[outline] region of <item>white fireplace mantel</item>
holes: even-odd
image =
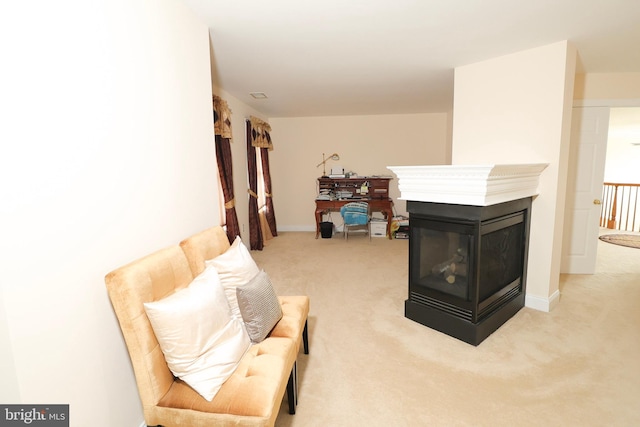
[[[387,166],[398,178],[398,184],[401,195],[400,199],[426,202],[486,206],[537,195],[538,191],[539,175],[549,164],[493,164],[489,165],[446,165],[424,166]]]

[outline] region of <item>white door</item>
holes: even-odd
[[[602,185],[603,185],[609,120],[609,107],[575,107],[572,116],[570,155],[568,174],[566,209],[563,234],[563,243],[561,272],[571,274],[593,274],[595,270],[601,205]]]

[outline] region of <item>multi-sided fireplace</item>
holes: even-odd
[[[410,201],[406,205],[410,215],[409,282],[409,297],[404,304],[406,317],[472,344],[477,345],[524,306],[528,236],[531,199],[527,198],[485,207]]]
[[[524,306],[526,286],[527,260],[532,197],[535,193],[539,174],[546,165],[493,165],[465,167],[390,167],[399,177],[399,184],[403,199],[407,199],[410,229],[409,250],[409,291],[405,306],[405,317],[474,345],[478,345]]]

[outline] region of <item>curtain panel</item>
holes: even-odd
[[[258,208],[257,161],[256,150],[252,143],[254,139],[251,120],[246,120],[247,150],[248,180],[249,186],[248,190],[249,196],[249,201],[248,206],[249,214],[250,246],[250,250],[262,250],[264,246]]]
[[[277,230],[274,206],[272,196],[272,185],[270,173],[269,158],[269,148],[260,148],[263,176],[265,196],[265,218],[272,236],[277,236]]]
[[[247,147],[249,182],[249,222],[251,234],[251,249],[262,250],[265,240],[277,236],[277,227],[272,196],[272,184],[269,161],[269,151],[273,151],[273,146],[270,133],[272,129],[268,123],[258,118],[252,116],[246,121],[247,133]],[[257,153],[258,149],[260,154],[262,173],[262,181],[264,185],[265,198],[264,215],[262,222],[258,204],[258,188]]]
[[[232,139],[231,120],[231,113],[226,101],[213,94],[214,131],[216,154],[219,174],[224,200],[226,231],[231,244],[240,233],[239,224],[235,207],[235,198],[233,184],[233,179],[232,156],[230,143]]]
[[[265,203],[264,214],[271,236],[277,236],[277,229],[274,206],[272,196],[272,183],[270,174],[269,157],[268,152],[273,150],[273,145],[271,137],[271,127],[268,123],[258,118],[251,116],[249,120],[251,125],[251,146],[256,149],[260,150],[260,154],[265,194]]]

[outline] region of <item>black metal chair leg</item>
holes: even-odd
[[[297,408],[298,400],[298,386],[297,367],[297,362],[298,361],[294,362],[294,384],[295,402]]]
[[[289,410],[289,414],[296,414],[297,394],[297,389],[296,366],[295,362],[289,378],[287,385],[287,393]]]
[[[303,337],[304,352],[305,354],[309,354],[308,332],[308,330],[307,325],[308,321],[305,321],[305,324],[302,335]]]

